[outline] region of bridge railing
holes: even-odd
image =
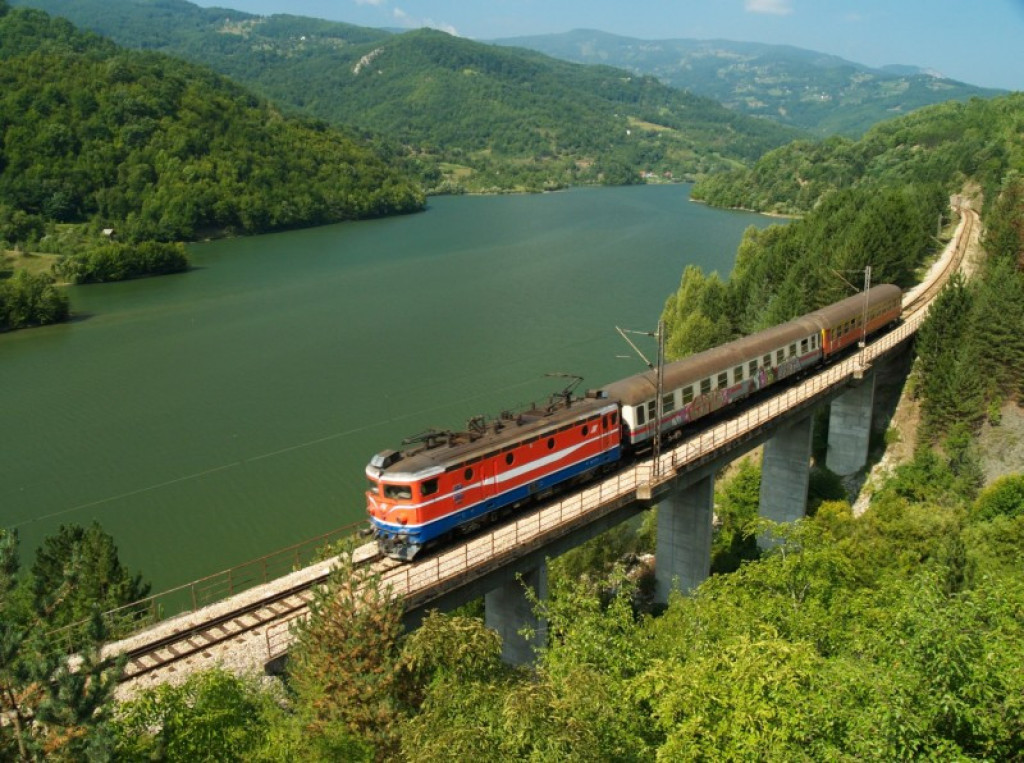
[[[618,474],[555,503],[513,521],[493,531],[469,540],[455,547],[439,553],[419,564],[397,567],[384,573],[383,582],[391,587],[394,594],[407,597],[426,588],[444,591],[445,584],[471,571],[493,566],[516,549],[534,542],[551,529],[564,524],[616,499],[635,492],[639,484],[649,478],[650,464],[641,464],[632,470]]]
[[[647,461],[535,512],[416,564],[397,567],[385,573],[382,580],[397,595],[407,597],[428,588],[440,593],[454,580],[485,567],[492,566],[517,548],[534,542],[551,529],[637,491],[641,485],[654,483],[653,462]],[[674,478],[675,471],[730,444],[744,439],[794,408],[848,382],[862,360],[869,363],[904,341],[916,329],[919,319],[913,319],[865,348],[863,358],[858,355],[847,359],[811,377],[806,381],[751,408],[742,415],[710,428],[684,441],[660,457],[658,483]]]
[[[636,493],[642,485],[653,486],[674,478],[677,471],[731,444],[745,440],[794,408],[809,403],[848,382],[861,362],[870,363],[900,344],[916,331],[923,316],[917,315],[867,346],[862,353],[848,358],[749,409],[742,414],[703,431],[681,442],[660,457],[657,477],[651,461],[638,463],[634,467],[586,488],[557,502],[418,562],[399,566],[383,573],[382,581],[394,594],[409,598],[427,589],[438,595],[453,587],[465,576],[495,567],[519,548],[536,542],[545,534],[571,521]],[[298,614],[268,628],[266,632],[267,660],[286,653],[290,644],[292,626],[305,615]]]
[[[316,560],[326,547],[353,536],[364,523],[360,522],[350,524],[260,557],[100,614],[107,633],[116,637],[210,605],[304,567]],[[53,631],[50,635],[56,646],[72,651],[81,645],[92,620],[83,620]]]

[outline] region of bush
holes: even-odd
[[[989,521],[1001,516],[1012,517],[1024,514],[1024,474],[1002,476],[980,493],[972,508],[970,515],[971,519],[977,521]]]
[[[130,243],[111,242],[92,247],[80,254],[68,256],[60,267],[61,274],[73,283],[90,283],[116,281],[146,276],[172,273],[187,270],[189,264],[183,243],[146,242]]]

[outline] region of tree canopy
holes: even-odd
[[[990,100],[972,99],[968,103],[950,102],[927,107],[872,127],[858,140],[834,137],[821,141],[797,141],[764,154],[752,167],[704,177],[694,187],[693,196],[714,205],[784,213],[807,213],[834,191],[853,188],[884,189],[913,184],[937,184],[949,194],[959,190],[967,178],[982,185],[986,198],[995,197],[1007,171],[1020,168],[1024,158],[1024,141],[1020,127],[1024,105],[1024,94],[1016,93]]]
[[[14,9],[0,17],[0,132],[0,240],[8,246],[83,255],[74,272],[86,271],[90,277],[125,277],[165,269],[167,260],[139,246],[146,242],[177,242],[218,231],[253,233],[419,210],[424,196],[414,185],[363,144],[320,122],[285,117],[263,100],[205,68],[159,54],[124,51],[108,41],[38,11]],[[102,228],[110,229],[119,242],[136,246],[100,250]],[[77,237],[67,236],[60,225],[83,226]],[[117,262],[112,266],[94,264],[98,256]]]
[[[586,183],[623,184],[641,182],[643,173],[680,179],[754,160],[766,150],[802,135],[801,131],[733,112],[710,99],[664,85],[655,78],[605,66],[586,66],[560,61],[526,49],[490,45],[428,29],[396,33],[289,15],[257,16],[175,2],[140,2],[136,0],[32,0],[31,4],[62,15],[125,46],[166,52],[209,66],[273,100],[278,106],[370,135],[433,192],[542,190]]]

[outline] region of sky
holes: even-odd
[[[568,32],[582,27],[645,40],[689,38],[784,44],[831,54],[875,68],[892,63],[919,66],[972,85],[1024,91],[1024,0],[714,0],[194,0],[198,5],[224,7],[264,15],[282,13],[341,21],[362,26],[398,29],[430,27],[475,40]]]

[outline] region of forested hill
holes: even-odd
[[[533,189],[588,182],[625,183],[638,181],[644,172],[678,179],[746,162],[801,135],[797,130],[735,113],[712,101],[670,88],[654,79],[615,69],[571,64],[531,51],[486,45],[428,29],[399,34],[292,16],[254,16],[217,9],[201,9],[183,0],[21,0],[25,4],[61,14],[128,47],[147,47],[200,61],[254,89],[281,105],[402,144],[427,185],[436,190]]]
[[[789,46],[719,40],[674,39],[642,40],[591,30],[575,30],[567,33],[505,39],[496,43],[530,48],[561,59],[582,63],[600,63],[658,77],[663,83],[714,99],[740,113],[767,118],[821,135],[838,134],[857,136],[876,123],[930,104],[979,96],[992,98],[1004,91],[981,88],[913,67],[887,67],[876,69],[822,53]]]
[[[416,210],[425,203],[421,193],[366,146],[323,124],[287,118],[255,95],[206,68],[160,54],[125,51],[111,42],[33,9],[10,9],[0,4],[0,240],[23,247],[67,252],[77,245],[67,237],[98,235],[99,228],[114,228],[122,241],[185,241],[213,228],[251,233]],[[88,222],[91,233],[56,225]]]
[[[714,205],[776,212],[802,213],[811,209],[826,195],[842,188],[882,188],[914,183],[937,183],[950,193],[969,178],[985,187],[987,198],[993,198],[1007,170],[1024,167],[1024,94],[1017,93],[990,100],[974,99],[967,103],[951,102],[925,108],[912,114],[877,125],[857,141],[836,137],[820,142],[798,141],[764,155],[753,167],[705,178],[694,187],[693,196]]]

